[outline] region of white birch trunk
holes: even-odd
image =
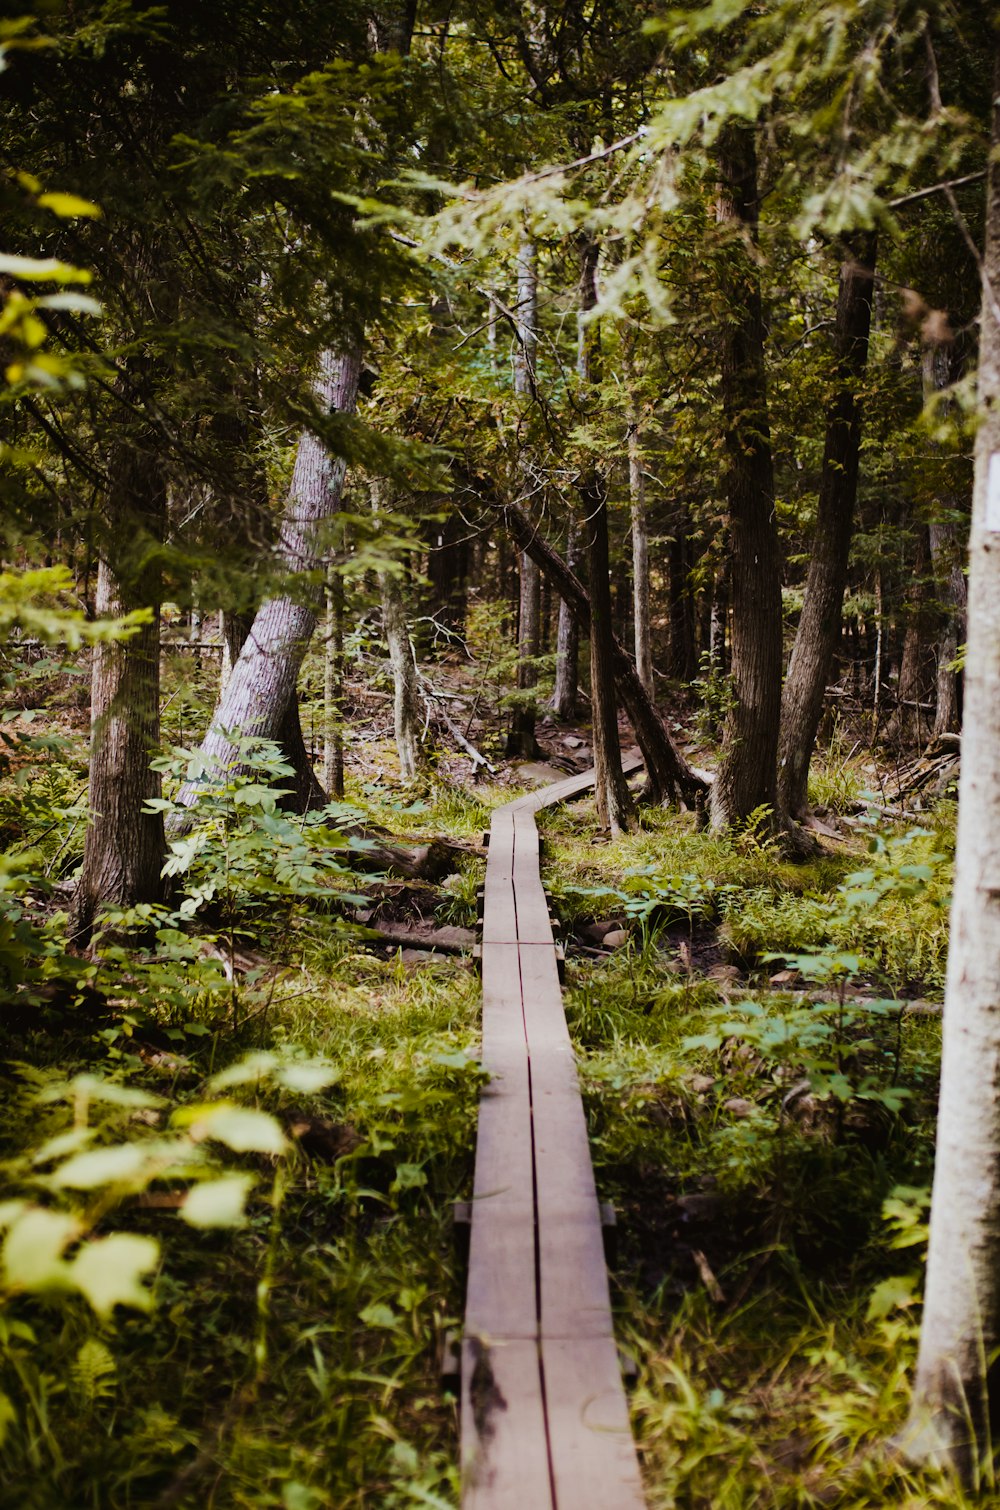
[[[249,634],[232,669],[201,750],[225,764],[234,760],[233,732],[276,740],[295,692],[299,671],[322,605],[322,586],[305,583],[304,574],[316,574],[322,566],[322,526],[339,508],[346,467],[343,459],[330,456],[322,442],[309,431],[301,436],[278,547],[279,561],[289,574],[302,574],[296,594],[282,593],[266,601],[257,612]],[[361,360],[357,350],[345,354],[323,353],[315,391],[318,403],[329,412],[352,413],[356,402]],[[190,806],[197,800],[199,785],[191,782],[181,789],[180,801]]]
[[[980,427],[977,435],[969,584],[969,631],[956,867],[944,1019],[944,1048],[926,1292],[912,1412],[900,1445],[911,1459],[949,1464],[968,1483],[975,1481],[978,1463],[995,1445],[1000,1389],[995,1360],[1000,1342],[1000,333],[994,311],[1000,280],[1000,166],[994,157],[1000,138],[1000,107],[994,107],[993,156],[987,191],[985,282],[982,311],[979,392]],[[994,98],[1000,79],[999,53]]]

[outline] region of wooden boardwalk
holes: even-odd
[[[464,1510],[641,1510],[644,1501],[613,1329],[600,1213],[573,1054],[562,1005],[557,953],[540,875],[536,810],[582,793],[592,785],[593,772],[560,782],[496,810],[492,820],[485,888],[482,957],[483,994],[482,1059],[491,1076],[480,1102],[462,1361],[461,1421]],[[642,761],[635,755],[625,761],[626,770],[638,769]]]

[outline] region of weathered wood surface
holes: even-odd
[[[555,945],[539,871],[539,842],[533,814],[544,806],[583,794],[593,783],[593,773],[583,773],[498,809],[491,824],[483,918],[483,1063],[491,1075],[480,1100],[462,1364],[461,1419],[464,1510],[641,1510],[644,1500],[614,1337],[600,1213],[574,1059],[562,1004]],[[641,767],[641,757],[631,753],[622,764],[628,773]]]

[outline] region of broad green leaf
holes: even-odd
[[[278,1062],[277,1055],[267,1052],[260,1052],[246,1056],[233,1065],[213,1076],[208,1083],[208,1089],[211,1095],[230,1087],[252,1083],[271,1074]]]
[[[10,1398],[4,1393],[0,1391],[0,1446],[2,1446],[7,1436],[10,1427],[17,1419],[17,1412]]]
[[[337,1070],[332,1066],[318,1061],[304,1062],[293,1062],[279,1069],[275,1078],[287,1088],[305,1094],[318,1093],[337,1081],[339,1077]]]
[[[374,1303],[364,1308],[360,1313],[359,1318],[364,1325],[369,1327],[392,1328],[396,1326],[398,1319],[396,1315],[388,1305],[381,1303]]]
[[[88,283],[92,281],[92,274],[87,270],[77,268],[53,258],[45,259],[37,259],[8,254],[0,254],[0,272],[28,281],[37,281],[63,283]]]
[[[909,1307],[916,1302],[917,1275],[907,1275],[888,1278],[876,1286],[871,1295],[866,1313],[866,1321],[882,1320],[895,1309]]]
[[[32,1156],[32,1164],[38,1166],[78,1152],[96,1137],[96,1129],[88,1127],[76,1127],[45,1141]]]
[[[75,194],[56,191],[51,191],[39,195],[37,202],[41,207],[49,209],[60,218],[73,218],[82,217],[94,219],[101,218],[102,212],[97,205]]]
[[[222,1143],[237,1152],[257,1152],[278,1155],[285,1151],[287,1144],[279,1123],[272,1115],[256,1110],[223,1103],[218,1105],[192,1109],[192,1132],[194,1136],[205,1136]]]
[[[402,1163],[396,1166],[396,1173],[391,1188],[395,1192],[421,1187],[427,1184],[426,1175],[421,1165],[410,1163]]]
[[[71,1158],[54,1173],[51,1181],[56,1187],[83,1190],[94,1189],[100,1186],[137,1182],[145,1175],[150,1164],[150,1145],[126,1143],[86,1151]]]
[[[254,1182],[253,1176],[248,1174],[235,1174],[196,1185],[190,1191],[180,1211],[181,1217],[192,1226],[200,1228],[235,1227],[243,1224],[245,1201]]]
[[[4,1280],[8,1287],[36,1292],[67,1287],[69,1267],[62,1256],[67,1246],[79,1235],[80,1228],[77,1219],[66,1213],[39,1207],[29,1207],[11,1227],[4,1243],[1,1260]]]
[[[99,1316],[108,1317],[118,1304],[141,1310],[150,1310],[151,1294],[140,1281],[157,1266],[159,1259],[159,1246],[153,1239],[133,1234],[115,1234],[94,1240],[85,1245],[70,1266],[71,1279]]]
[[[137,1109],[155,1109],[165,1105],[164,1098],[147,1091],[122,1085],[91,1074],[79,1074],[69,1081],[47,1087],[41,1093],[38,1099],[43,1102],[84,1099]]]
[[[36,307],[94,315],[100,315],[103,311],[103,305],[91,296],[73,292],[65,292],[43,296],[36,301]]]

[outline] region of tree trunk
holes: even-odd
[[[305,744],[297,698],[293,695],[276,737],[284,759],[294,768],[290,798],[283,799],[282,805],[299,814],[324,806],[327,800],[327,793],[316,777]],[[222,619],[223,641],[223,673],[221,683],[220,700],[253,626],[253,621],[249,615],[226,611]],[[283,778],[284,785],[290,778]]]
[[[564,599],[560,597],[557,630],[555,684],[550,706],[559,719],[571,721],[577,717],[579,666],[579,629],[576,617]],[[566,561],[571,571],[576,571],[579,564],[579,530],[576,520],[570,517],[567,528]]]
[[[904,637],[897,684],[896,707],[886,729],[886,738],[905,748],[924,746],[931,722],[921,705],[928,700],[930,688],[928,648],[931,636],[931,625],[928,607],[928,585],[927,574],[930,563],[928,533],[924,526],[918,524],[915,555],[904,598]]]
[[[79,941],[88,940],[99,905],[108,903],[127,906],[160,900],[165,892],[161,874],[166,852],[162,814],[144,813],[144,803],[161,795],[160,775],[149,766],[159,742],[160,634],[158,606],[154,606],[153,619],[128,640],[96,645],[93,653],[89,790],[90,820],[85,841],[83,864],[74,900],[74,930]],[[166,514],[166,485],[158,461],[157,438],[147,429],[139,436],[120,439],[111,461],[108,500],[107,536],[98,567],[96,611],[99,618],[116,618],[133,609],[159,604],[158,573],[145,567],[142,555],[162,537]]]
[[[670,633],[669,650],[669,676],[684,682],[694,680],[697,668],[696,627],[695,604],[690,585],[691,559],[690,536],[690,518],[687,506],[682,504],[677,508],[668,557]]]
[[[848,258],[841,267],[834,339],[837,386],[828,411],[816,523],[802,612],[782,697],[778,768],[778,804],[782,816],[796,820],[808,812],[808,772],[823,709],[825,691],[839,639],[857,490],[861,437],[861,409],[858,390],[867,364],[876,245],[875,233],[858,236],[857,258]]]
[[[258,610],[200,750],[226,766],[237,757],[232,734],[280,740],[293,704],[299,669],[315,629],[323,591],[304,574],[314,577],[322,565],[322,525],[339,507],[345,471],[343,459],[331,458],[318,438],[307,431],[301,436],[278,548],[279,558],[287,573],[299,575],[297,590],[271,597]],[[318,403],[328,412],[349,413],[354,409],[360,372],[360,351],[343,354],[323,353],[316,389]],[[189,806],[197,801],[197,782],[184,785],[178,799]]]
[[[944,1021],[943,1061],[926,1288],[911,1416],[900,1445],[913,1460],[951,1465],[967,1484],[974,1481],[979,1463],[995,1449],[1000,1420],[1000,1188],[1000,857],[997,850],[1000,831],[1000,326],[995,315],[1000,272],[1000,106],[993,104],[992,156],[988,179],[979,379],[980,424],[975,443],[975,476],[969,578],[969,631],[958,829]],[[996,50],[993,101],[1000,95],[1000,50]]]
[[[345,792],[344,728],[344,650],[343,646],[344,596],[343,578],[332,569],[328,569],[325,591],[326,613],[324,655],[324,784],[331,799],[343,800]]]
[[[539,753],[535,733],[536,706],[531,694],[537,683],[536,659],[539,642],[540,584],[538,568],[527,553],[522,551],[519,560],[519,593],[517,690],[520,695],[512,717],[507,743],[507,756],[531,759]],[[526,236],[520,246],[517,259],[517,297],[518,337],[514,358],[514,392],[522,398],[534,396],[537,359],[537,259],[533,242]],[[524,496],[528,493],[527,468],[522,468],[525,475]]]
[[[652,804],[674,802],[699,810],[703,808],[707,791],[707,784],[688,764],[676,746],[644,689],[628,653],[616,638],[612,637],[613,666],[619,695],[629,717],[646,763],[647,781],[642,800]],[[496,500],[487,479],[470,479],[470,485],[484,501],[492,501],[515,545],[528,551],[574,613],[581,633],[588,636],[591,629],[591,611],[587,592],[579,579],[541,535],[521,509]]]
[[[961,730],[961,673],[954,668],[959,646],[967,636],[967,587],[962,567],[964,554],[957,522],[962,511],[957,497],[948,493],[935,499],[940,517],[929,521],[929,545],[942,624],[937,647],[936,704],[933,732],[935,736]],[[961,355],[956,358],[953,342],[951,349],[946,345],[927,346],[924,356],[924,381],[925,403],[962,375]]]
[[[655,699],[651,637],[651,608],[648,529],[645,488],[638,417],[634,402],[629,412],[628,447],[632,541],[634,636],[636,670],[650,699]]]
[[[759,280],[750,245],[756,242],[757,205],[756,152],[752,126],[727,126],[719,146],[720,189],[717,218],[731,236],[725,253],[727,310],[721,329],[721,390],[728,458],[726,489],[731,537],[732,649],[732,704],[725,723],[719,768],[712,789],[711,822],[717,830],[741,823],[763,807],[776,816],[776,771],[781,693],[782,613],[773,475],[764,366],[764,335]]]
[[[606,487],[596,466],[590,465],[581,487],[582,509],[585,526],[591,614],[590,635],[590,661],[592,737],[595,776],[594,791],[599,822],[615,836],[629,829],[634,817],[631,795],[622,771],[615,688],[609,539]],[[597,327],[585,323],[586,314],[597,305],[598,246],[589,242],[582,247],[580,290],[580,331],[578,373],[582,403],[592,402],[594,386],[599,379],[596,360]]]
[[[393,677],[394,695],[394,730],[402,782],[413,782],[424,762],[420,738],[423,707],[404,599],[399,576],[393,572],[381,571],[379,577],[382,624]],[[379,503],[378,485],[372,491],[373,506],[378,513]]]
[[[929,540],[938,598],[943,610],[944,622],[937,648],[936,704],[933,733],[935,737],[947,732],[959,732],[962,724],[961,701],[961,673],[954,668],[960,644],[964,643],[967,632],[967,586],[961,563],[961,549],[958,531],[954,523],[942,522],[929,525]]]

